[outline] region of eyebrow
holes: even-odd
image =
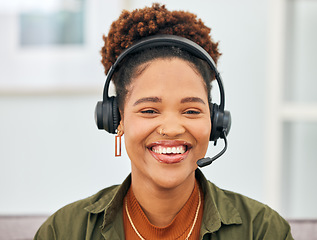
[[[205,103],[201,98],[197,97],[186,97],[188,98],[183,98],[181,101],[181,103],[196,102],[205,104]]]
[[[142,103],[147,102],[159,103],[162,102],[162,99],[157,97],[146,97],[139,99],[132,105],[135,106]],[[205,103],[201,98],[197,97],[186,97],[181,100],[181,103],[196,102],[200,103],[205,104]]]
[[[133,105],[134,106],[135,106],[141,103],[146,102],[153,102],[155,103],[162,102],[162,99],[157,97],[144,97],[146,98],[142,98],[136,101]]]

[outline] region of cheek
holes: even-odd
[[[191,130],[196,139],[199,144],[205,147],[208,146],[209,142],[210,135],[211,131],[211,123],[210,119],[206,119],[206,120],[192,126]]]
[[[128,116],[124,119],[129,119],[126,121],[124,121],[124,126],[125,144],[128,151],[130,146],[133,146],[140,145],[136,147],[143,147],[144,142],[154,129],[153,124],[150,123],[150,121],[142,121],[142,119],[135,117],[131,115],[132,116]]]

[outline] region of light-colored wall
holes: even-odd
[[[16,18],[14,14],[0,13],[0,32],[11,32],[0,44],[0,73],[0,144],[0,214],[51,213],[66,204],[88,196],[107,186],[122,182],[129,172],[129,161],[125,153],[121,158],[114,158],[114,137],[95,128],[93,114],[96,101],[101,100],[104,77],[98,53],[102,44],[101,35],[108,30],[110,24],[118,15],[123,5],[130,8],[143,7],[149,1],[108,1],[94,0],[88,7],[88,43],[83,49],[29,49],[25,51],[16,46]],[[219,63],[219,70],[223,77],[226,94],[226,108],[231,111],[233,122],[228,140],[229,144],[227,153],[211,165],[203,170],[207,177],[221,187],[238,192],[266,203],[265,188],[265,152],[264,139],[266,80],[268,73],[266,72],[268,59],[267,52],[268,26],[269,11],[266,0],[223,1],[219,0],[207,1],[201,0],[180,2],[176,0],[165,0],[168,9],[175,9],[189,10],[197,14],[212,30],[211,34],[215,40],[220,42],[219,48],[223,54]],[[222,148],[220,140],[217,147],[210,145],[207,156],[213,156]],[[306,217],[299,210],[292,215],[284,210],[283,217]],[[18,92],[12,90],[15,81],[18,87]],[[30,78],[32,84],[22,82]],[[32,68],[26,68],[24,64],[29,64]],[[28,88],[27,94],[22,91]]]
[[[76,200],[93,194],[111,184],[120,183],[129,170],[128,160],[120,159],[114,159],[112,136],[97,130],[94,123],[93,113],[95,104],[100,95],[87,94],[77,95],[68,95],[34,96],[0,96],[1,122],[0,133],[1,155],[0,183],[1,195],[1,214],[14,214],[51,213],[66,204]]]

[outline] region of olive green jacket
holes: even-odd
[[[196,177],[202,187],[204,194],[204,211],[201,229],[200,239],[207,240],[207,239],[218,240],[228,239],[229,240],[240,240],[259,239],[276,240],[293,239],[290,232],[290,226],[279,214],[267,206],[256,201],[236,193],[220,189],[210,182],[206,180],[200,170],[196,170]],[[62,208],[53,215],[43,224],[35,235],[34,240],[79,240],[83,239],[104,240],[120,240],[125,239],[122,214],[122,206],[123,199],[131,183],[130,175],[121,185],[107,188],[88,198],[76,202]]]

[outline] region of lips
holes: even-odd
[[[162,163],[172,164],[173,163],[178,163],[182,161],[186,157],[191,146],[189,143],[182,141],[160,141],[154,143],[149,146],[148,147],[149,150],[153,157],[157,160]]]

